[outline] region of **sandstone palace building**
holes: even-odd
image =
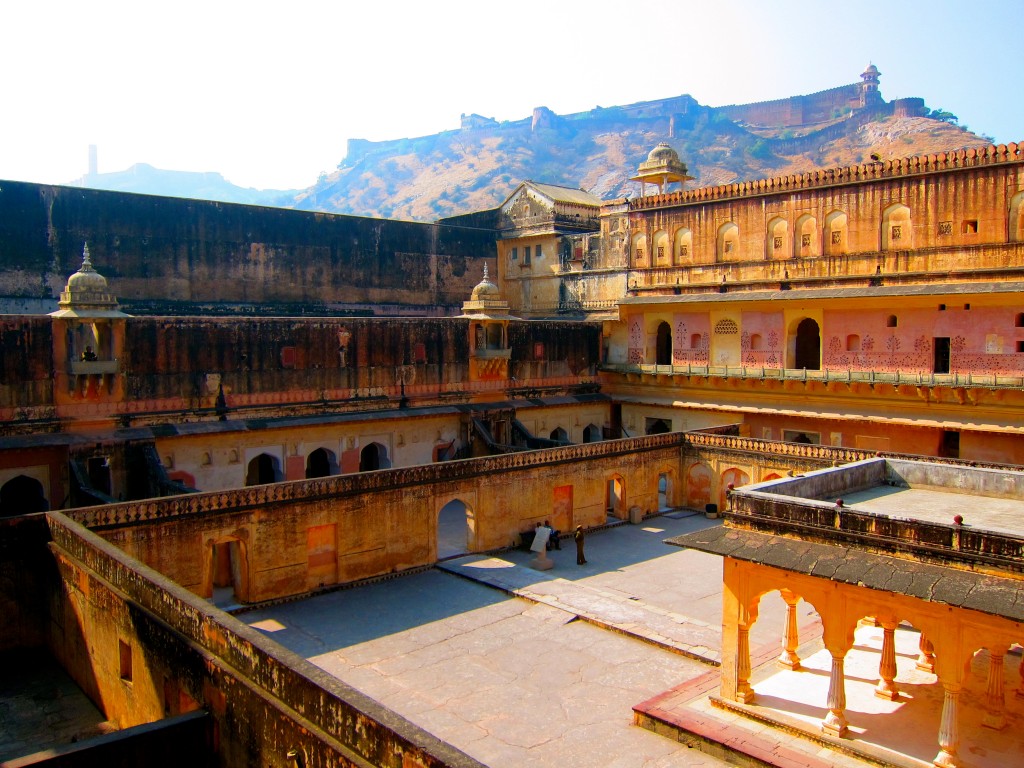
[[[663,143],[636,170],[642,196],[603,201],[581,190],[524,180],[499,208],[426,225],[5,182],[0,187],[0,512],[0,649],[45,648],[119,729],[132,732],[149,755],[163,738],[167,764],[472,766],[476,761],[281,648],[215,606],[259,603],[431,565],[444,555],[440,532],[455,529],[466,553],[500,550],[545,519],[563,531],[680,508],[724,514],[746,538],[807,536],[822,548],[845,530],[834,497],[892,479],[1001,498],[1019,497],[1024,427],[1024,148],[1011,144],[818,170],[803,174],[691,190],[685,159]],[[754,702],[743,655],[757,576],[786,595],[816,600],[837,665],[829,701],[820,703],[832,736],[842,735],[846,722],[839,695],[849,622],[875,615],[887,631],[921,616],[950,699],[935,738],[936,764],[958,765],[956,669],[990,638],[992,666],[1018,658],[1023,616],[1011,596],[1024,566],[1022,529],[992,535],[971,552],[951,523],[935,522],[844,538],[845,546],[911,562],[942,562],[943,576],[995,574],[1002,590],[992,604],[945,600],[856,578],[841,622],[829,613],[827,589],[809,573],[729,558],[729,548],[711,535],[687,544],[726,556],[728,648],[721,695],[742,704]],[[868,480],[811,481],[852,461],[872,466]],[[943,623],[980,629],[939,640]],[[817,516],[813,536],[799,516]]]

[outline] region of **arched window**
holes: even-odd
[[[699,333],[693,333],[690,338],[690,349],[699,349],[701,345],[703,334]]]
[[[369,444],[362,449],[360,453],[360,472],[382,469],[386,469],[391,467],[391,462],[389,458],[386,446],[375,442]]]
[[[797,255],[803,257],[815,256],[818,252],[816,221],[814,217],[808,214],[804,214],[797,219],[795,232],[796,240],[794,250]]]
[[[267,453],[261,453],[250,461],[247,468],[246,481],[246,486],[258,485],[277,482],[284,479],[279,459]]]
[[[600,428],[594,424],[590,424],[584,429],[583,438],[584,443],[599,442],[602,438],[602,432]]]
[[[340,473],[335,453],[324,448],[319,448],[308,454],[305,475],[306,479],[313,478],[325,477]]]
[[[897,203],[888,207],[883,211],[881,241],[883,250],[907,250],[913,247],[912,239],[911,218],[910,208],[905,205]]]
[[[633,236],[631,249],[632,263],[635,265],[647,264],[646,260],[648,255],[647,250],[647,239],[645,235],[637,233]]]
[[[549,438],[554,441],[565,443],[569,443],[568,434],[566,430],[560,427],[557,427],[551,431]]]
[[[755,333],[750,335],[750,346],[751,350],[756,351],[760,351],[764,349],[763,342],[763,338],[761,334]]]
[[[693,258],[692,249],[692,231],[687,228],[681,228],[675,233],[674,244],[674,264],[686,264],[692,262]]]
[[[825,218],[825,252],[832,255],[845,253],[847,248],[847,235],[848,219],[846,214],[840,211],[833,211]]]
[[[859,335],[855,334],[850,334],[847,338],[846,347],[847,351],[858,352],[861,348],[861,340]]]
[[[888,315],[886,322],[886,327],[890,328],[894,328],[898,326],[898,319],[896,315]]]
[[[663,230],[658,230],[654,236],[654,247],[652,265],[658,265],[658,266],[671,264],[671,254],[669,244],[668,234]]]
[[[660,322],[657,329],[656,348],[656,359],[655,361],[657,365],[672,365],[672,343],[671,328],[667,322]]]
[[[767,229],[767,250],[766,257],[769,259],[782,259],[787,258],[791,255],[791,251],[788,240],[788,224],[786,220],[780,217],[775,217],[769,221]]]
[[[803,318],[796,327],[793,343],[793,363],[792,367],[797,369],[820,370],[821,358],[820,328],[817,322],[811,318]]]
[[[1011,199],[1009,208],[1008,237],[1009,241],[1024,241],[1024,191],[1020,191],[1013,195]]]
[[[716,255],[718,260],[734,260],[739,258],[739,228],[735,223],[727,222],[719,227],[717,238]]]

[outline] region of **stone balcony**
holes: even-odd
[[[69,373],[73,375],[106,375],[118,373],[120,363],[116,360],[75,361],[71,361],[69,365]]]

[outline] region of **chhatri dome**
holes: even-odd
[[[499,287],[488,278],[488,264],[484,263],[483,279],[474,287],[470,300],[463,302],[463,313],[460,317],[471,317],[495,319],[510,319],[508,302],[502,299]]]
[[[629,180],[641,182],[641,195],[645,195],[645,188],[648,183],[656,185],[661,193],[665,192],[670,183],[679,183],[681,189],[685,182],[694,178],[688,174],[688,168],[680,159],[678,153],[668,144],[662,141],[649,154],[647,160],[640,164],[637,175]]]
[[[127,317],[118,308],[116,297],[110,293],[107,280],[93,268],[87,242],[84,246],[82,264],[78,271],[70,276],[58,302],[59,310],[50,315],[54,317],[84,316],[93,317],[105,316],[112,317]]]
[[[482,280],[473,289],[471,296],[471,301],[480,301],[486,298],[491,298],[500,299],[500,294],[498,286],[489,280],[487,264],[485,262]]]

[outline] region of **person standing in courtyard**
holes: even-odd
[[[585,536],[581,525],[577,525],[574,537],[577,553],[577,565],[587,564],[584,554],[584,544]]]

